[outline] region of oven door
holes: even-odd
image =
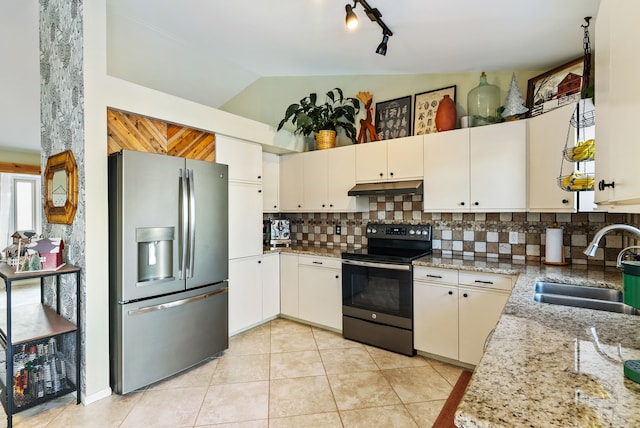
[[[353,260],[342,260],[342,267],[343,315],[407,329],[412,329],[413,308],[412,264],[391,264]]]

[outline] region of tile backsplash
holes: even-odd
[[[374,196],[369,198],[369,211],[354,213],[298,213],[264,214],[264,218],[290,218],[292,242],[296,245],[367,246],[366,227],[368,222],[382,221],[386,222],[431,223],[433,232],[433,246],[435,254],[532,261],[541,261],[545,254],[546,229],[556,225],[564,229],[563,235],[565,259],[574,264],[582,264],[615,266],[617,255],[624,247],[635,244],[628,233],[613,231],[605,235],[600,245],[601,250],[595,257],[587,258],[582,252],[597,230],[608,224],[619,223],[638,225],[640,218],[639,214],[609,213],[597,212],[587,213],[423,213],[422,208],[422,195],[407,196]],[[517,232],[517,244],[508,243],[510,232]],[[341,226],[341,235],[336,234],[336,226]]]

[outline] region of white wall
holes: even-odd
[[[108,224],[107,181],[107,139],[105,97],[106,59],[106,0],[84,1],[83,11],[84,49],[84,115],[85,137],[84,151],[85,171],[85,232],[86,236],[85,249],[85,334],[84,348],[86,365],[85,377],[86,381],[83,401],[87,404],[110,395],[109,376],[109,313]]]
[[[335,87],[340,87],[346,96],[353,97],[360,91],[369,91],[374,95],[373,108],[375,103],[446,87],[456,85],[456,104],[459,117],[467,114],[467,93],[479,84],[480,71],[464,73],[397,75],[326,76],[304,77],[267,77],[259,79],[222,106],[222,110],[274,126],[282,119],[288,105],[298,101],[312,92],[317,92],[319,101],[324,100],[324,94]],[[501,102],[505,101],[510,86],[513,70],[487,73],[488,83],[496,85],[501,89]],[[533,70],[515,70],[517,83],[524,99],[526,97],[528,79],[544,72]]]

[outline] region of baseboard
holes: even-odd
[[[106,389],[90,395],[85,395],[84,393],[81,397],[81,400],[84,405],[88,405],[92,403],[100,400],[110,396],[112,392],[111,388],[106,388]]]

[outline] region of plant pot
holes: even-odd
[[[316,149],[321,150],[335,147],[336,131],[332,130],[321,130],[315,134],[316,144]]]

